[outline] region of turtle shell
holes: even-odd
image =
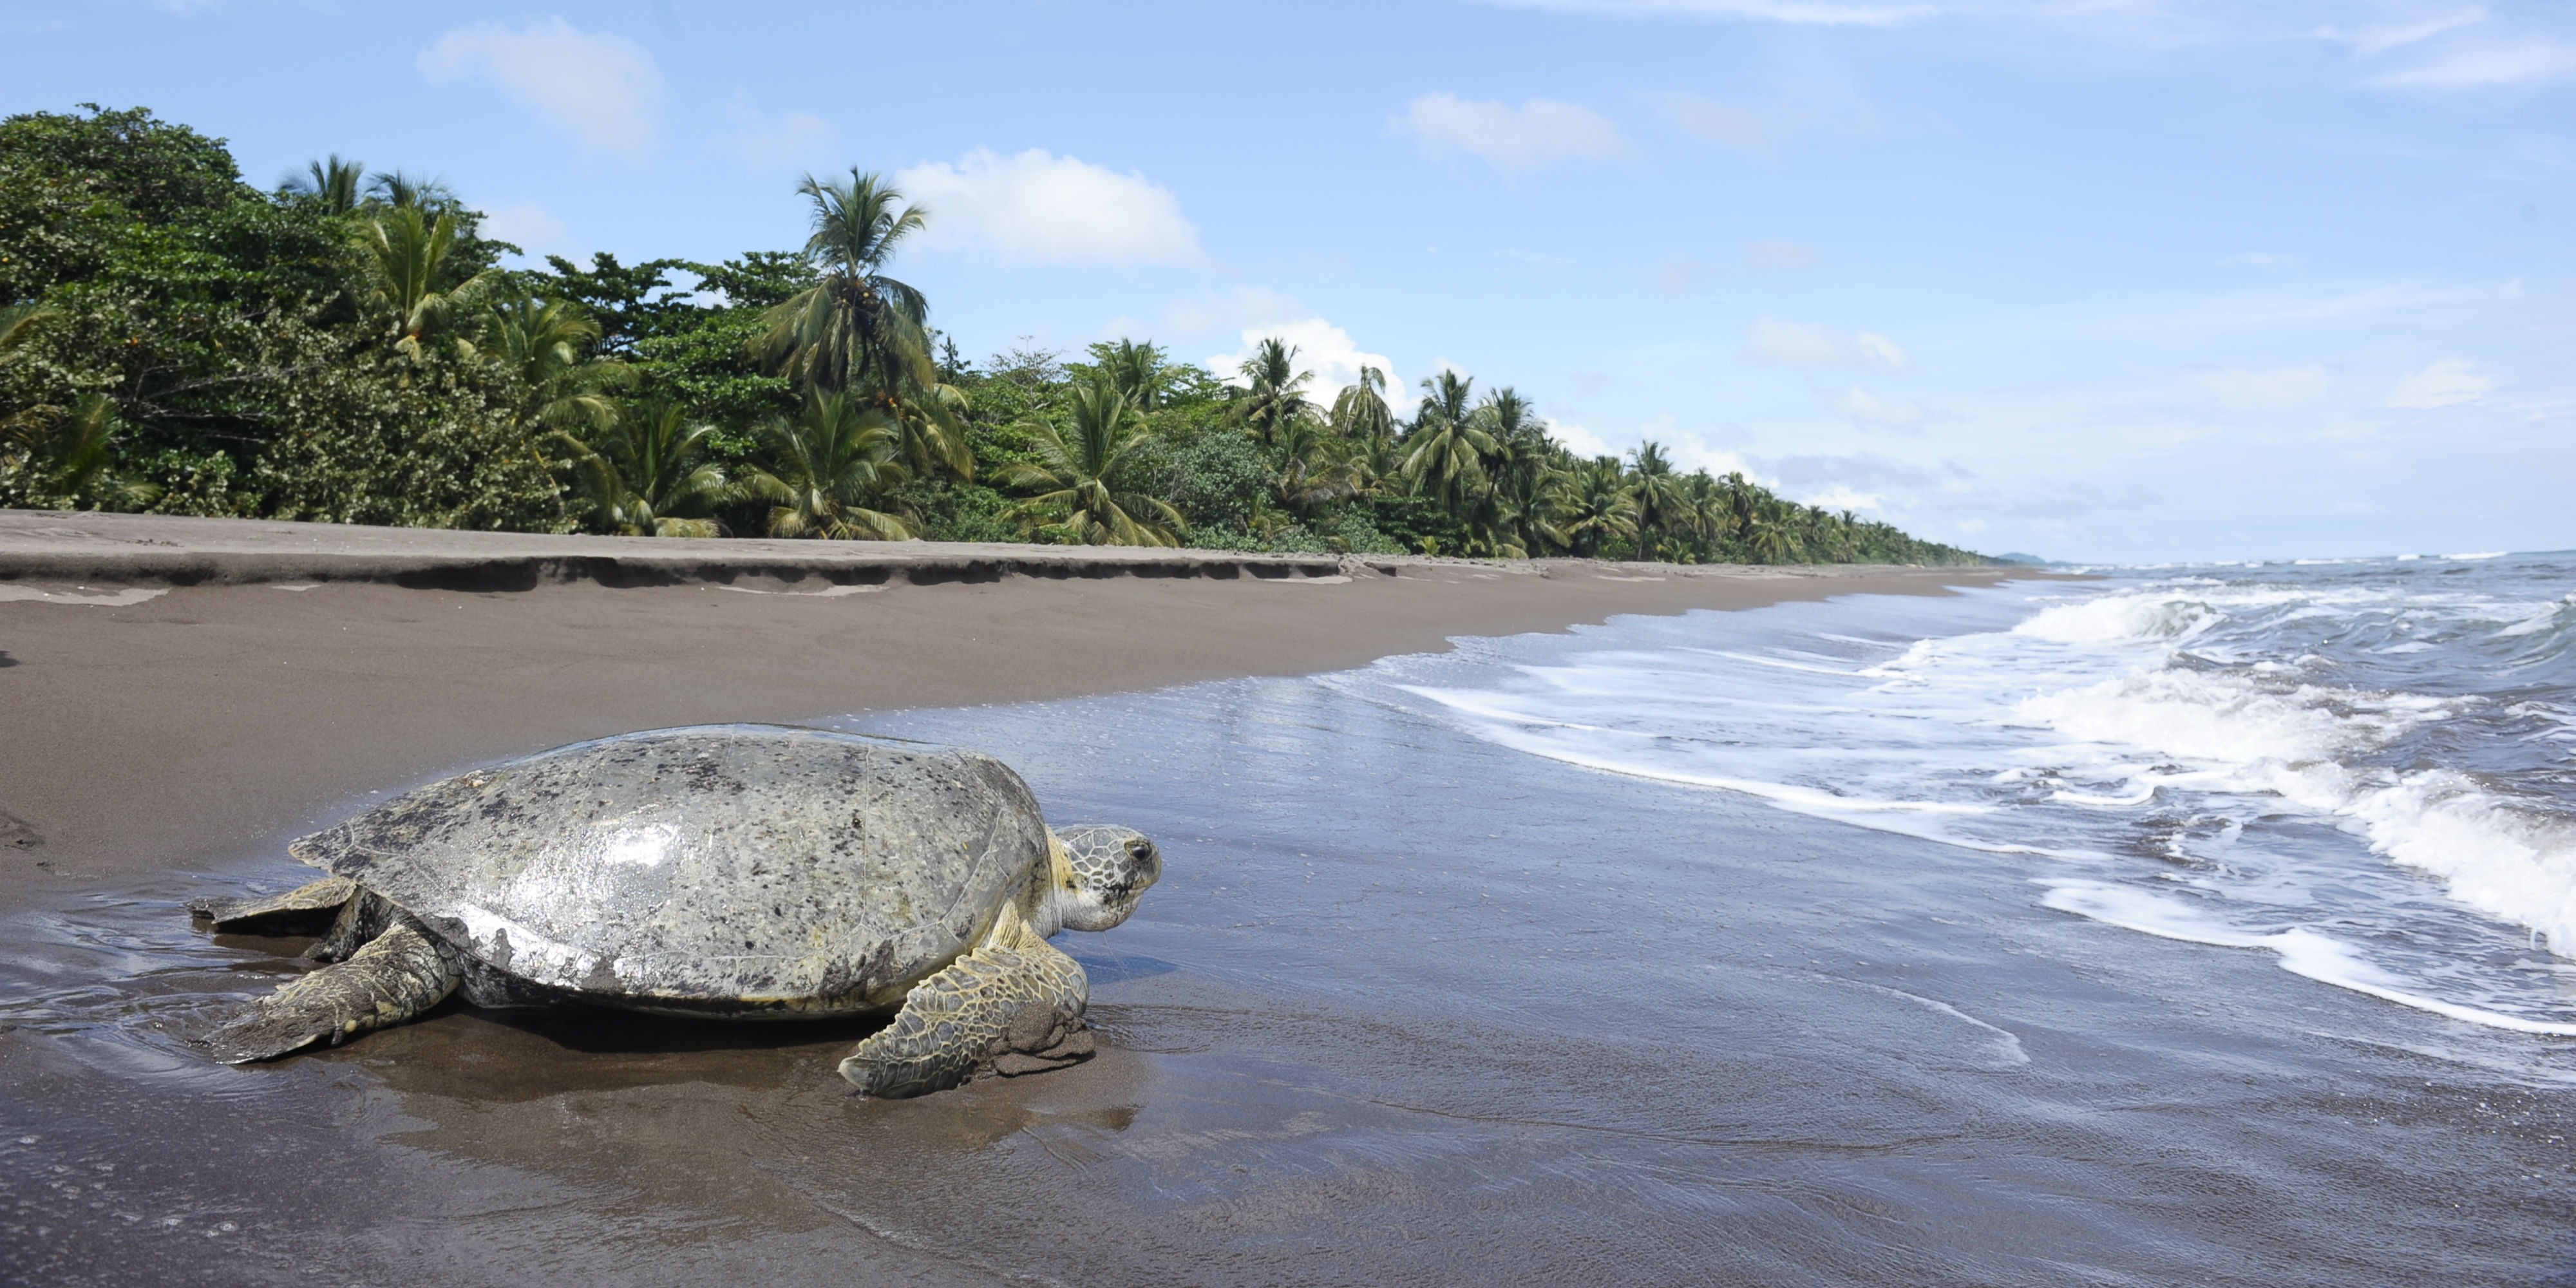
[[[722,725],[650,731],[581,743],[433,783],[289,845],[291,855],[391,899],[472,957],[513,978],[604,1003],[686,1011],[809,1015],[891,1008],[916,981],[948,964],[983,935],[1005,904],[1047,869],[1048,835],[1032,793],[1012,770],[987,755],[935,745],[807,728]]]

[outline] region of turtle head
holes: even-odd
[[[1084,825],[1061,829],[1054,834],[1052,910],[1059,926],[1086,931],[1104,931],[1119,925],[1131,914],[1141,896],[1161,875],[1161,856],[1153,841],[1128,828],[1106,825]]]

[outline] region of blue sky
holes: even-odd
[[[2576,547],[2576,283],[2569,274],[2576,217],[2576,10],[2545,4],[1866,0],[1579,0],[1234,6],[1129,4],[381,6],[218,2],[0,4],[0,111],[138,104],[229,139],[248,176],[266,183],[329,151],[444,178],[531,251],[715,258],[802,242],[798,175],[860,167],[893,173],[932,210],[931,234],[894,264],[970,354],[1135,335],[1197,360],[1229,359],[1269,332],[1299,342],[1325,399],[1366,360],[1409,385],[1445,364],[1525,393],[1586,451],[1663,441],[1680,457],[1981,549],[2129,561]]]

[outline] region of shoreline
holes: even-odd
[[[524,592],[542,585],[590,582],[617,588],[756,582],[795,586],[814,579],[836,588],[988,582],[1014,576],[1051,579],[1198,578],[1218,580],[1437,575],[1437,570],[1482,569],[1515,574],[1686,577],[1847,576],[1936,569],[1913,565],[1698,565],[1576,559],[1487,560],[1421,555],[1241,552],[1174,548],[983,543],[804,541],[761,538],[689,539],[536,534],[90,512],[0,510],[0,582],[108,580],[177,586],[264,584],[295,581],[388,583],[411,589]],[[2038,572],[2014,564],[1941,567],[1950,572]]]
[[[102,881],[177,889],[179,873],[257,868],[285,840],[363,796],[558,745],[638,729],[723,721],[806,722],[866,712],[1060,699],[1243,676],[1321,674],[1400,654],[1447,650],[1453,638],[1556,631],[1622,614],[1746,608],[1851,594],[1935,594],[2034,574],[2024,568],[1725,568],[1554,561],[1523,563],[1022,548],[982,553],[984,573],[942,581],[915,576],[955,568],[951,550],[824,549],[781,541],[805,566],[736,558],[731,578],[527,581],[513,589],[470,573],[500,560],[601,561],[580,543],[606,543],[618,565],[692,541],[560,537],[0,511],[0,681],[11,737],[0,740],[0,856],[13,879],[9,908],[71,895]],[[154,570],[251,559],[231,576],[155,581]],[[338,577],[278,574],[340,560]]]

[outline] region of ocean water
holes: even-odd
[[[2576,1283],[2576,1016],[2566,958],[2570,564],[2557,557],[2177,569],[1654,618],[1494,640],[1318,677],[1245,679],[1028,705],[849,713],[817,673],[814,721],[986,749],[1021,770],[1055,823],[1124,822],[1159,839],[1166,873],[1125,926],[1054,941],[1088,966],[1101,1056],[1074,1069],[895,1103],[852,1099],[832,1071],[866,1024],[728,1025],[586,1011],[439,1012],[337,1049],[240,1070],[210,1065],[185,1039],[296,971],[300,942],[205,936],[184,915],[186,898],[297,883],[282,842],[337,815],[282,821],[220,864],[10,912],[0,937],[0,1278],[49,1283],[1135,1284],[2362,1285]],[[346,809],[415,784],[347,782]]]
[[[1447,657],[1394,659],[1333,683],[1520,751],[1594,769],[1751,795],[1784,810],[1970,850],[2047,858],[2026,876],[2042,905],[2144,933],[2270,954],[2295,974],[2473,1024],[2529,1034],[2576,1036],[2576,556],[2474,554],[2125,570],[2103,583],[1983,589],[1895,630],[1852,623],[1832,606],[1623,623],[1557,643],[1523,639]],[[2561,1070],[2558,1048],[2533,1048],[2533,1069]]]

